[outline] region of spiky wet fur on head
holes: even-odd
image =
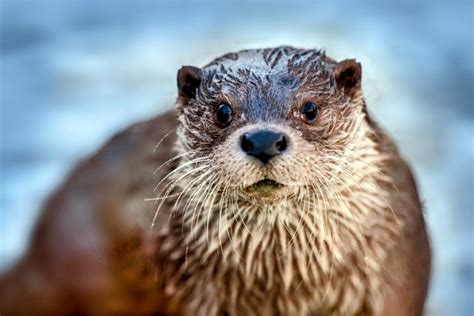
[[[173,295],[187,297],[190,314],[210,315],[219,313],[269,315],[278,313],[296,315],[316,312],[349,315],[369,308],[376,309],[378,295],[384,295],[380,285],[381,264],[385,259],[398,223],[387,202],[391,179],[382,172],[384,161],[390,157],[378,149],[374,127],[367,115],[360,85],[360,65],[352,60],[337,63],[320,51],[281,47],[272,49],[242,51],[220,57],[202,69],[185,69],[178,77],[181,92],[177,104],[180,124],[177,145],[179,164],[169,175],[170,180],[161,191],[161,196],[172,197],[174,217],[179,218],[166,234],[183,236],[176,239],[164,238],[163,251],[180,263],[170,279]],[[284,132],[289,137],[289,149],[265,165],[242,152],[239,144],[242,133],[263,128]],[[271,179],[285,185],[285,189],[269,199],[246,195],[244,188],[264,178]],[[217,106],[224,102],[232,105],[235,115],[230,125],[224,128],[217,126],[214,117]],[[307,101],[315,102],[320,108],[319,117],[313,125],[301,121],[300,108]],[[178,275],[187,274],[187,281],[179,285]],[[367,301],[369,291],[373,302]]]

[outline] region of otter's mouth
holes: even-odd
[[[284,185],[273,180],[269,179],[263,179],[251,185],[246,187],[245,190],[248,193],[252,194],[267,195],[271,195],[277,191],[278,191],[284,187]]]

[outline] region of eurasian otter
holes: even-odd
[[[33,236],[30,250],[16,267],[1,280],[0,311],[1,315],[75,313],[86,314],[287,315],[421,315],[427,291],[430,271],[430,248],[416,186],[407,163],[400,157],[393,142],[369,117],[361,89],[361,65],[353,59],[336,62],[321,51],[280,47],[268,49],[247,50],[224,55],[202,68],[186,66],[179,69],[177,111],[134,125],[116,136],[95,155],[79,165],[57,192],[48,201]]]

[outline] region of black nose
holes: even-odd
[[[250,155],[255,157],[260,160],[264,163],[268,162],[271,158],[279,154],[284,151],[287,147],[287,142],[285,137],[282,133],[265,130],[258,131],[244,134],[241,140],[241,147],[243,151]]]

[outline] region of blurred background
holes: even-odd
[[[356,58],[362,63],[364,92],[370,111],[397,141],[403,154],[413,166],[423,200],[434,251],[434,263],[427,315],[474,315],[474,238],[473,234],[474,110],[473,3],[468,0],[438,1],[330,1],[332,3],[256,1],[227,2],[161,1],[44,1],[0,0],[0,271],[7,269],[24,251],[42,203],[79,159],[86,157],[113,134],[133,122],[151,117],[172,107],[176,96],[175,72],[183,64],[202,66],[218,55],[231,51],[284,44],[310,48],[325,48],[328,55],[337,59]]]

